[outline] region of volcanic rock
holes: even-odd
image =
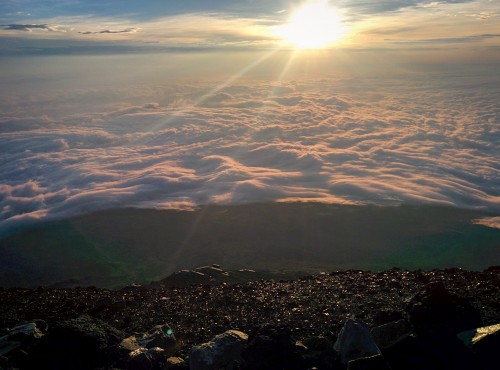
[[[490,369],[493,364],[498,364],[498,352],[500,348],[500,324],[498,324],[485,327],[479,328],[460,333],[457,336],[466,346],[470,348],[477,358],[483,369]]]
[[[168,357],[166,361],[165,370],[187,370],[190,368],[189,367],[183,359],[179,357]]]
[[[303,369],[303,359],[299,354],[295,345],[295,341],[292,340],[289,328],[282,326],[275,327],[271,326],[260,328],[256,328],[250,333],[247,346],[243,351],[242,355],[244,362],[241,368],[247,370],[259,369],[263,370],[288,369],[288,370]]]
[[[171,328],[167,323],[162,325],[158,325],[154,327],[147,332],[139,335],[126,338],[120,343],[120,346],[131,351],[143,348],[149,349],[157,347],[161,348],[169,353],[172,352],[176,344],[176,339]]]
[[[210,341],[197,346],[194,346],[189,353],[189,362],[191,370],[217,370],[221,368],[225,368],[232,369],[233,363],[241,360],[241,354],[244,346],[248,339],[248,335],[242,332],[234,330],[229,330],[224,333],[216,336]]]
[[[42,320],[37,320],[29,322],[23,323],[17,325],[8,331],[8,333],[0,338],[0,356],[2,356],[24,345],[24,346],[32,344],[36,340],[42,338],[47,329],[47,324]]]
[[[48,335],[47,349],[51,351],[51,368],[89,369],[103,366],[113,359],[109,358],[109,348],[119,343],[125,335],[120,331],[100,320],[86,315],[83,315],[77,318],[64,321],[56,325]]]
[[[349,361],[347,368],[347,370],[391,370],[388,364],[382,355],[379,354],[377,355],[367,357],[363,357]]]
[[[129,357],[127,369],[131,370],[163,370],[166,365],[166,360],[165,351],[158,347],[154,347],[148,349],[144,348],[140,348],[130,352]]]
[[[315,367],[324,370],[336,369],[341,367],[337,352],[333,348],[333,343],[328,339],[323,336],[319,336],[315,337],[310,337],[305,340],[304,343],[306,350],[302,352],[302,355],[308,368],[312,368]]]
[[[339,334],[338,338],[334,345],[334,349],[339,353],[342,363],[347,364],[351,361],[360,358],[378,355],[381,353],[374,341],[368,326],[362,322],[348,319],[345,323]]]
[[[371,333],[374,340],[379,349],[383,349],[389,347],[394,344],[401,340],[410,335],[410,329],[408,323],[404,320],[397,320],[399,321],[392,322],[379,326],[375,327],[371,329]]]
[[[442,282],[435,282],[426,285],[422,291],[415,295],[409,303],[406,308],[411,326],[418,336],[427,337],[433,337],[437,335],[454,335],[462,331],[482,326],[482,321],[479,311],[475,308],[465,299],[449,293]]]

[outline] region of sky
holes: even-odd
[[[284,47],[282,34],[278,31],[306,1],[227,0],[199,1],[148,0],[144,1],[112,0],[3,0],[0,4],[0,52],[4,55],[35,54],[102,53],[164,51],[173,48],[229,48],[262,49]],[[498,61],[500,29],[499,20],[500,4],[494,0],[451,0],[445,1],[385,0],[372,2],[359,0],[320,1],[332,6],[338,13],[346,34],[335,47],[352,50],[365,49],[392,49],[425,52],[432,50],[455,52],[447,55],[469,59],[477,59],[479,52],[481,61]]]
[[[496,215],[500,212],[500,104],[500,1],[376,1],[245,1],[3,0],[0,4],[0,194],[0,231],[35,222],[117,207],[176,208],[187,209],[209,203],[310,200],[333,203],[393,205],[402,203],[443,205],[486,210]],[[498,226],[498,217],[487,222]]]

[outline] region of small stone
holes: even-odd
[[[182,358],[178,357],[169,357],[166,361],[166,365],[165,370],[181,370],[186,369],[188,368],[186,363]]]
[[[174,351],[176,344],[176,339],[174,335],[172,330],[168,324],[158,325],[154,327],[147,332],[140,335],[134,336],[129,337],[124,339],[120,344],[123,348],[132,351],[141,348],[151,348],[158,347],[169,352],[169,353]]]

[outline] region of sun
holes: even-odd
[[[316,49],[326,47],[339,41],[344,35],[346,30],[342,24],[342,20],[337,10],[328,4],[328,0],[311,0],[296,9],[287,23],[277,28],[277,35],[283,39],[285,43],[292,45],[297,48],[306,49]]]

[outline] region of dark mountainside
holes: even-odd
[[[410,269],[424,269],[457,267],[480,271],[492,265],[500,265],[500,230],[475,224],[472,220],[491,215],[484,212],[447,207],[421,206],[398,206],[393,207],[332,205],[317,203],[262,203],[232,206],[205,206],[193,211],[122,209],[104,211],[68,219],[40,224],[3,235],[0,239],[0,286],[8,287],[65,286],[90,286],[116,288],[135,283],[146,284],[153,280],[158,280],[178,270],[217,263],[233,270],[251,268],[261,272],[280,273],[292,276],[353,268],[380,271],[396,267]]]
[[[500,335],[500,267],[488,267],[500,264],[500,230],[475,224],[473,220],[493,215],[484,212],[443,207],[417,206],[388,207],[332,205],[313,203],[265,203],[234,206],[206,206],[193,211],[161,211],[134,209],[111,210],[32,226],[2,235],[0,245],[0,369],[82,369],[299,370],[379,370],[483,370],[496,369]]]
[[[351,270],[306,276],[295,280],[264,280],[236,283],[227,283],[255,273],[248,270],[235,273],[223,270],[218,265],[180,272],[148,286],[129,286],[116,291],[92,287],[74,288],[0,289],[0,369],[178,369],[205,370],[228,369],[255,370],[305,370],[310,369],[343,370],[347,369],[426,370],[497,369],[500,343],[500,317],[500,267],[492,267],[482,272],[474,272],[457,269],[414,271],[395,269],[382,272]],[[203,280],[192,280],[204,275]]]

